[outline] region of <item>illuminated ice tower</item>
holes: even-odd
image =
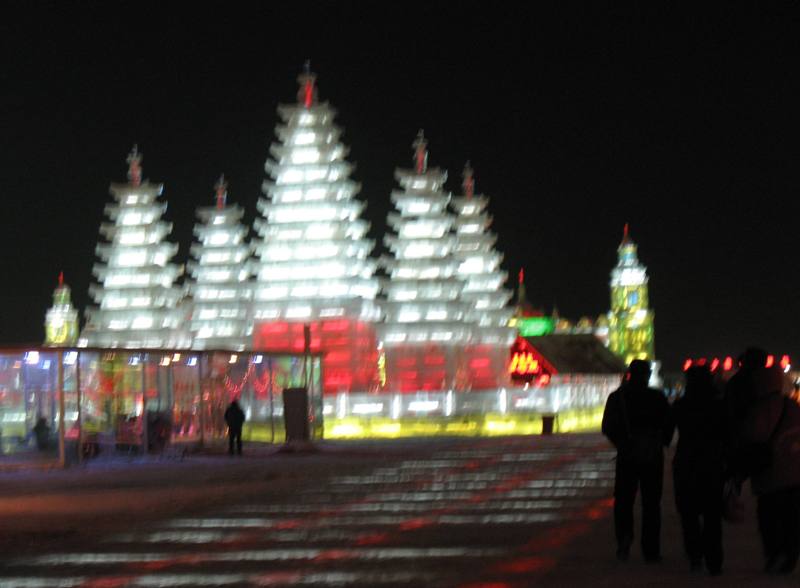
[[[637,247],[629,235],[628,225],[626,223],[622,241],[618,248],[618,263],[611,273],[611,309],[608,316],[609,349],[628,363],[634,359],[654,360],[654,336],[653,313],[648,307],[648,279],[645,267],[639,263],[637,256]]]
[[[53,306],[47,311],[45,325],[45,346],[70,346],[76,344],[78,336],[78,312],[72,305],[71,301],[70,288],[64,283],[63,272],[59,274],[58,286],[54,292],[53,299]]]
[[[457,239],[453,229],[456,218],[447,209],[451,196],[442,189],[448,175],[445,170],[427,167],[428,151],[424,133],[420,131],[414,143],[414,167],[410,169],[396,169],[395,177],[403,189],[392,191],[391,199],[399,213],[390,213],[387,221],[395,233],[384,239],[393,256],[382,261],[391,279],[385,285],[386,300],[385,305],[386,322],[381,325],[382,339],[386,348],[387,383],[390,390],[406,392],[449,389],[458,387],[459,355],[470,338],[472,327],[464,320],[471,304],[460,301],[460,296],[465,283],[457,277],[459,261],[454,255]]]
[[[256,282],[253,298],[254,320],[254,343],[258,349],[279,349],[302,350],[304,346],[304,324],[310,326],[310,349],[325,351],[323,383],[326,392],[359,390],[371,386],[375,377],[377,358],[372,324],[381,317],[375,301],[379,286],[375,273],[377,263],[369,257],[375,243],[365,237],[370,224],[360,218],[365,205],[355,197],[361,186],[349,179],[353,167],[345,160],[348,150],[340,141],[343,130],[334,124],[335,110],[326,102],[318,102],[315,76],[307,65],[298,79],[299,89],[296,103],[277,107],[281,122],[276,128],[277,142],[272,144],[265,168],[272,180],[264,183],[265,198],[259,199],[258,209],[263,217],[253,224],[260,238],[255,241],[255,268]]]
[[[164,240],[171,233],[172,225],[162,220],[167,205],[156,200],[163,192],[163,185],[142,181],[141,157],[135,146],[128,158],[128,184],[112,183],[109,189],[116,202],[106,206],[105,212],[111,222],[101,224],[100,231],[110,242],[98,244],[96,249],[100,262],[95,264],[93,272],[101,284],[90,286],[90,294],[100,307],[87,310],[88,322],[82,334],[80,344],[101,347],[155,348],[166,347],[175,348],[188,346],[189,341],[177,308],[183,291],[173,285],[182,268],[168,262],[177,252],[177,245]]]
[[[192,347],[198,349],[227,349],[241,351],[250,347],[252,330],[249,313],[251,289],[248,265],[251,249],[245,242],[248,229],[241,224],[243,209],[237,205],[227,205],[227,186],[223,176],[216,185],[216,206],[198,208],[197,216],[200,221],[195,227],[194,232],[199,241],[190,248],[195,261],[188,265],[192,278],[189,288],[193,301],[191,324],[193,340]]]
[[[495,249],[496,236],[488,230],[492,219],[485,211],[489,200],[486,196],[474,194],[475,183],[471,166],[467,162],[463,174],[463,196],[452,198],[451,205],[457,214],[455,256],[459,262],[457,276],[465,283],[460,298],[469,305],[464,319],[472,325],[472,334],[468,348],[467,368],[469,373],[469,382],[472,389],[494,388],[506,383],[506,367],[510,347],[516,337],[515,329],[508,326],[514,310],[507,305],[513,293],[503,288],[507,275],[499,269],[502,256]]]

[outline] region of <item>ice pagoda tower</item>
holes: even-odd
[[[142,181],[141,155],[135,145],[128,158],[128,184],[112,183],[110,187],[115,203],[106,206],[105,212],[111,222],[101,224],[100,231],[109,241],[97,245],[96,252],[101,261],[95,264],[93,271],[100,284],[90,286],[90,294],[99,307],[87,310],[88,322],[82,334],[80,344],[99,347],[159,348],[165,347],[174,348],[188,347],[189,339],[177,306],[182,296],[182,290],[173,284],[182,271],[180,267],[168,262],[177,252],[177,245],[165,241],[173,226],[161,219],[167,205],[157,201],[163,190],[163,185]]]
[[[645,267],[640,264],[637,255],[637,246],[630,237],[627,223],[624,228],[623,238],[618,248],[618,263],[611,273],[611,309],[608,316],[609,349],[624,360],[627,366],[633,359],[654,360],[654,335],[653,312],[649,309],[648,290],[648,279]]]
[[[386,351],[387,388],[392,391],[407,392],[447,390],[462,387],[458,379],[464,375],[460,365],[464,345],[469,341],[472,331],[470,324],[464,321],[472,305],[459,299],[465,284],[457,275],[460,262],[455,256],[457,237],[454,232],[455,218],[447,209],[451,196],[442,189],[448,174],[439,168],[428,168],[427,142],[421,130],[412,146],[414,150],[414,168],[395,170],[395,177],[403,189],[392,191],[391,199],[399,213],[389,213],[388,222],[395,234],[385,236],[385,242],[392,255],[382,261],[390,278],[385,285],[385,307],[386,321],[381,326],[381,335]]]
[[[228,349],[238,351],[251,347],[252,325],[250,321],[250,301],[252,286],[250,282],[249,261],[251,249],[245,242],[248,230],[241,222],[244,212],[240,205],[227,205],[227,184],[222,175],[216,185],[216,206],[198,207],[197,216],[200,222],[195,226],[194,232],[199,242],[192,245],[191,254],[195,260],[187,265],[192,277],[189,288],[192,299],[192,314],[190,324],[193,340],[192,347],[196,349]]]
[[[452,199],[450,204],[457,214],[455,224],[457,237],[454,253],[459,263],[456,275],[465,283],[460,299],[469,305],[464,318],[472,327],[472,333],[467,351],[467,367],[471,389],[495,388],[508,383],[506,372],[510,347],[516,336],[515,329],[508,325],[515,310],[507,305],[513,293],[503,287],[507,277],[499,268],[502,257],[495,249],[496,236],[488,230],[491,224],[491,218],[486,212],[488,197],[474,194],[475,183],[472,169],[468,161],[464,169],[462,186],[464,195]]]
[[[325,392],[362,391],[377,385],[377,355],[374,324],[381,316],[375,301],[379,286],[375,273],[377,263],[369,258],[375,243],[365,237],[370,224],[360,218],[365,206],[356,196],[361,186],[350,179],[352,167],[346,160],[348,149],[341,143],[342,129],[334,124],[335,110],[326,102],[318,101],[315,75],[307,64],[299,79],[297,103],[278,106],[281,123],[276,127],[277,142],[272,144],[265,168],[271,179],[263,187],[266,197],[259,200],[258,209],[262,216],[254,225],[259,237],[255,242],[254,341],[256,349],[302,351],[306,343],[306,333],[310,332],[309,348],[327,353],[323,362],[323,385]]]
[[[70,289],[64,282],[63,271],[59,275],[58,286],[53,293],[53,306],[46,312],[45,329],[45,346],[71,346],[76,344],[79,330],[78,311],[72,306]]]

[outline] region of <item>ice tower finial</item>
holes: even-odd
[[[60,287],[62,287],[64,283],[64,274],[62,270],[59,274],[58,281],[59,288]]]
[[[221,210],[225,207],[226,203],[227,193],[227,187],[228,185],[224,178],[224,174],[221,174],[220,177],[215,185],[216,195],[216,203],[217,209]]]
[[[623,232],[623,238],[621,243],[624,244],[628,243],[630,241],[629,230],[629,224],[625,222]]]
[[[469,161],[467,161],[464,168],[463,173],[463,180],[462,185],[466,198],[472,198],[474,195],[474,183],[473,170],[471,166]]]
[[[128,172],[128,178],[132,186],[138,186],[141,184],[142,174],[142,166],[141,168],[142,155],[138,152],[138,148],[135,143],[132,149],[126,160],[129,165]]]
[[[305,108],[310,108],[316,101],[316,89],[315,84],[316,76],[311,70],[310,60],[306,60],[303,67],[303,71],[298,78],[300,86],[298,93],[298,103],[302,104]]]
[[[414,151],[414,158],[415,170],[417,174],[422,174],[426,172],[427,168],[427,160],[428,156],[427,147],[427,141],[424,136],[424,130],[420,129],[415,140],[412,144]]]

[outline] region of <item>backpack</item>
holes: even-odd
[[[654,462],[663,457],[663,447],[662,434],[660,429],[632,430],[628,415],[624,391],[620,389],[619,402],[622,418],[627,435],[627,439],[621,448],[620,455],[636,464],[645,464]]]

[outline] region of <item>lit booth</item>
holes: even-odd
[[[283,421],[283,389],[302,387],[308,388],[312,437],[320,436],[322,428],[321,358],[319,354],[280,354],[150,349],[27,348],[0,350],[0,455],[27,456],[42,461],[57,460],[63,463],[101,453],[159,451],[172,444],[186,443],[195,445],[214,442],[226,436],[223,412],[232,399],[237,398],[246,414],[245,439],[281,443],[285,437]]]

